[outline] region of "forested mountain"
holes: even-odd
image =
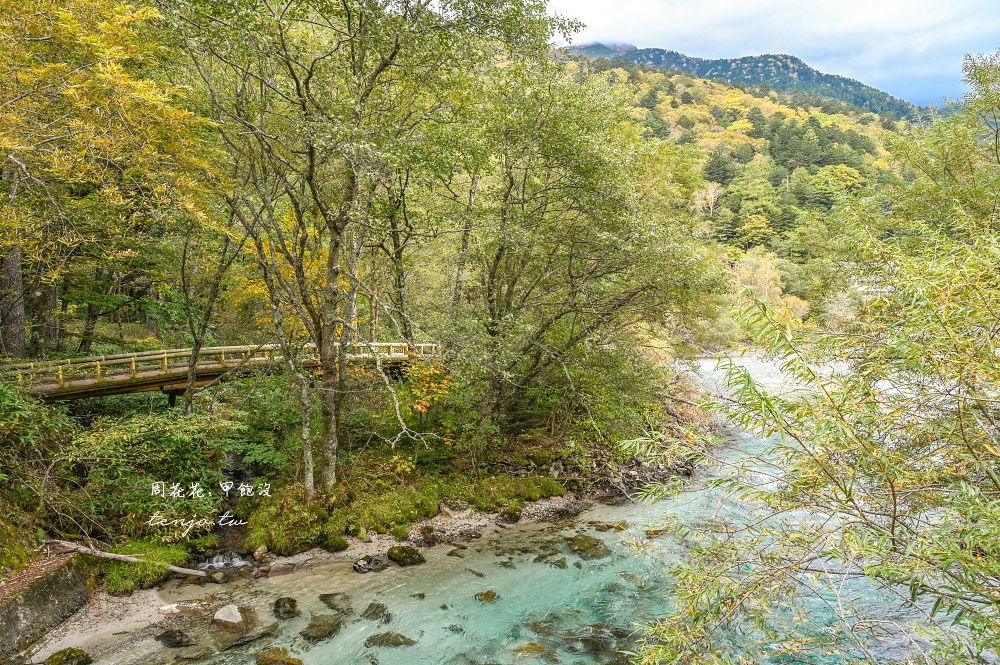
[[[914,106],[873,87],[847,77],[822,73],[795,56],[780,54],[768,54],[729,59],[706,59],[688,56],[676,51],[657,48],[629,49],[627,45],[588,44],[569,48],[592,57],[621,57],[633,62],[671,69],[698,77],[754,86],[768,86],[776,90],[812,93],[843,101],[862,109],[882,114],[890,113],[899,118],[911,116],[916,110]]]
[[[621,59],[581,59],[569,63],[582,76],[609,75],[613,80],[626,81],[633,95],[633,117],[644,125],[648,140],[662,140],[692,154],[699,160],[701,180],[690,203],[692,222],[704,239],[725,248],[744,286],[750,285],[760,297],[792,308],[799,316],[827,325],[838,325],[850,310],[851,287],[839,266],[839,258],[830,240],[840,223],[834,214],[837,202],[867,187],[878,187],[899,177],[890,165],[889,139],[903,123],[838,102],[819,106],[793,104],[786,94],[771,90],[750,92],[727,84],[654,69]],[[732,326],[717,320],[712,324],[713,335]]]

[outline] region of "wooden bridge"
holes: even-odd
[[[28,393],[49,401],[158,390],[168,394],[172,403],[186,388],[193,349],[162,350],[61,360],[0,365],[0,380],[17,384]],[[204,386],[231,372],[242,370],[278,369],[287,363],[280,346],[271,344],[201,348],[196,366],[196,385]],[[433,357],[441,355],[438,344],[377,343],[359,344],[347,348],[348,362],[378,363],[396,369],[417,357]],[[299,357],[299,364],[308,368],[319,368],[314,345],[307,345]]]

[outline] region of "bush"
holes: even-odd
[[[247,528],[248,535],[245,541],[245,548],[249,551],[253,551],[262,546],[279,555],[285,556],[295,554],[330,541],[333,536],[341,535],[326,528],[330,516],[318,500],[307,503],[302,492],[294,488],[288,488],[279,496],[272,497],[265,501],[258,501],[256,506],[250,511]],[[246,506],[239,506],[240,513],[246,512]]]
[[[68,477],[77,487],[74,498],[83,515],[81,522],[85,529],[129,537],[160,536],[169,541],[181,538],[185,527],[164,527],[149,526],[148,521],[157,511],[166,519],[205,519],[214,522],[223,501],[219,485],[224,479],[221,471],[225,457],[223,448],[241,433],[242,427],[238,423],[205,415],[183,416],[172,413],[156,413],[119,420],[100,420],[87,432],[78,436],[64,452]],[[159,488],[168,494],[175,484],[184,496],[174,497],[153,494],[155,483],[165,483]],[[199,496],[193,487],[199,487],[203,493]]]
[[[328,552],[336,552],[344,550],[348,548],[348,541],[341,535],[330,535],[322,542],[321,547]]]

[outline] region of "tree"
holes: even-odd
[[[236,176],[238,217],[255,236],[261,260],[267,262],[278,300],[290,309],[316,347],[322,367],[324,485],[334,484],[349,344],[358,340],[359,299],[371,293],[359,270],[365,246],[382,242],[386,228],[375,224],[373,214],[385,211],[393,238],[389,258],[398,271],[404,250],[399,225],[407,168],[415,163],[413,146],[434,123],[448,122],[455,106],[462,104],[453,82],[508,53],[531,59],[543,53],[551,32],[572,26],[546,16],[539,4],[518,0],[431,3],[427,0],[354,1],[296,0],[280,7],[254,0],[233,6],[195,0],[164,0],[193,67],[192,77],[210,103],[204,112],[215,120]],[[397,309],[405,309],[403,284],[396,279]]]
[[[735,175],[736,170],[732,161],[724,151],[720,149],[714,151],[705,165],[704,170],[705,179],[710,182],[715,182],[725,186],[729,185]]]
[[[693,154],[672,144],[642,141],[639,127],[631,120],[631,101],[625,86],[598,75],[580,84],[556,67],[511,65],[493,72],[497,78],[487,88],[490,120],[487,128],[490,161],[479,182],[477,229],[471,237],[470,262],[474,274],[467,289],[468,304],[479,329],[457,350],[485,385],[480,410],[483,422],[503,422],[511,408],[550,371],[562,372],[568,356],[578,348],[613,344],[640,325],[656,325],[690,310],[700,293],[715,293],[722,287],[720,271],[710,257],[696,246],[685,208],[699,183]]]
[[[143,32],[147,23],[158,16],[155,10],[94,0],[64,2],[7,0],[0,7],[0,28],[6,49],[0,65],[0,75],[6,83],[0,101],[0,149],[6,157],[0,173],[0,190],[6,200],[3,220],[5,232],[0,241],[0,335],[8,355],[24,355],[27,340],[36,340],[36,354],[60,332],[56,316],[57,286],[75,263],[92,261],[97,283],[121,285],[117,267],[134,261],[137,242],[162,233],[176,215],[199,215],[197,175],[206,165],[196,132],[201,123],[180,106],[178,90],[152,76],[160,66],[158,45]],[[103,292],[88,302],[92,319],[108,313],[107,297],[120,294]],[[24,335],[28,314],[33,316],[31,336]],[[45,297],[30,300],[24,294],[36,291]]]
[[[960,111],[897,143],[897,156],[920,176],[896,189],[876,193],[844,210],[840,219],[848,271],[860,289],[859,315],[840,332],[796,332],[779,312],[760,301],[746,310],[746,322],[757,330],[757,337],[804,390],[771,395],[737,367],[730,368],[728,384],[736,401],[731,417],[743,427],[775,437],[762,456],[747,460],[722,484],[761,509],[752,522],[702,537],[694,547],[690,563],[672,572],[678,581],[678,613],[655,627],[643,652],[647,662],[686,663],[735,662],[737,655],[724,642],[732,637],[745,658],[805,659],[822,652],[874,664],[869,638],[910,638],[923,663],[980,663],[992,661],[1000,636],[1000,598],[997,591],[1000,555],[1000,417],[995,396],[1000,377],[995,340],[1000,331],[994,305],[1000,298],[995,259],[1000,253],[1000,231],[994,211],[1000,199],[1000,155],[996,151],[1000,112],[1000,54],[965,63],[971,91]],[[868,596],[879,594],[908,609],[918,627],[851,605],[841,592],[845,584]],[[810,630],[805,600],[817,594],[831,603],[835,622],[822,634]],[[762,485],[751,476],[771,475],[777,482]],[[843,363],[848,372],[832,372],[829,362]]]

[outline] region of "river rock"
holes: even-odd
[[[154,638],[168,648],[178,648],[192,645],[193,641],[189,638],[187,634],[179,630],[173,629],[162,632]]]
[[[267,577],[273,577],[291,573],[295,569],[295,565],[291,563],[275,563],[270,566],[267,571]]]
[[[354,570],[360,573],[377,572],[385,570],[388,566],[388,560],[386,556],[381,554],[367,555],[354,562],[353,566]]]
[[[364,645],[366,648],[377,647],[398,647],[416,644],[416,641],[401,634],[393,632],[386,632],[370,636],[365,640]]]
[[[301,614],[298,608],[296,599],[289,597],[281,597],[275,600],[273,607],[273,613],[275,617],[282,620],[292,618]]]
[[[206,581],[211,582],[217,584],[223,584],[230,581],[230,575],[225,571],[220,570],[214,572],[210,574],[206,577]]]
[[[284,648],[279,648],[275,647],[266,650],[257,656],[256,665],[302,665],[302,660],[290,656],[288,650]]]
[[[247,627],[246,622],[238,606],[231,604],[223,607],[217,611],[213,618],[213,624],[218,627],[231,632],[243,632]]]
[[[540,658],[549,662],[558,662],[558,657],[554,650],[537,642],[530,642],[515,649],[513,653],[515,662],[527,659],[531,659]]]
[[[259,562],[263,561],[264,557],[268,553],[268,549],[266,545],[262,545],[256,549],[253,554],[253,557],[255,561]]]
[[[205,603],[182,602],[164,606],[159,608],[159,612],[167,616],[203,616],[207,614],[210,606]]]
[[[601,541],[593,536],[585,535],[578,535],[566,540],[570,550],[575,553],[583,559],[590,560],[604,558],[609,556],[614,552]]]
[[[461,509],[452,509],[442,503],[439,506],[440,513],[446,517],[452,519],[463,519],[469,517],[472,512],[471,508]]]
[[[205,647],[192,647],[194,648],[183,649],[173,654],[172,654],[177,661],[190,661],[199,660],[206,658],[212,654],[212,650]]]
[[[378,621],[384,624],[390,623],[392,619],[392,616],[385,604],[373,602],[362,612],[361,617],[368,620]]]
[[[335,635],[341,630],[343,623],[343,617],[329,614],[321,614],[312,616],[307,627],[299,633],[304,638],[310,641],[317,641],[325,639]]]
[[[278,630],[278,623],[273,621],[270,625],[252,631],[229,644],[223,647],[224,650],[253,642],[267,636],[275,634]]]
[[[51,655],[44,661],[44,665],[90,665],[94,660],[83,650],[76,648],[67,648],[56,652]]]
[[[499,598],[498,594],[493,591],[486,591],[475,594],[474,598],[478,601],[489,604],[496,602]]]
[[[407,546],[392,546],[388,551],[386,555],[388,559],[402,567],[406,567],[425,563],[427,561],[420,552],[415,548]]]
[[[565,557],[561,557],[555,558],[550,557],[544,561],[549,565],[561,569],[567,569],[568,565],[567,561]]]
[[[332,593],[319,595],[319,600],[333,610],[345,616],[353,615],[353,608],[348,595],[342,592],[336,592]]]

